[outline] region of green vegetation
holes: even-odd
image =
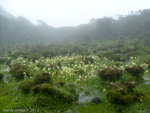
[[[2,75],[0,85],[0,104],[1,111],[10,109],[17,110],[21,109],[27,112],[32,109],[36,112],[70,112],[68,111],[77,112],[111,112],[134,112],[138,111],[143,112],[150,110],[149,102],[150,104],[150,88],[149,90],[150,82],[149,64],[148,60],[149,54],[145,45],[141,45],[138,50],[131,51],[135,56],[128,56],[127,60],[122,60],[122,56],[119,61],[112,59],[111,55],[116,53],[120,55],[123,54],[123,57],[127,57],[128,52],[123,53],[118,51],[124,51],[128,48],[130,50],[134,48],[133,41],[128,39],[124,44],[123,48],[115,49],[118,42],[114,41],[95,42],[91,44],[89,42],[89,47],[85,49],[92,51],[90,55],[86,55],[82,52],[77,53],[76,50],[72,51],[73,54],[69,54],[65,55],[60,51],[66,47],[62,44],[62,48],[58,48],[60,44],[54,43],[45,44],[41,45],[45,48],[51,47],[50,45],[54,45],[53,49],[55,50],[57,47],[57,55],[52,57],[51,55],[44,56],[42,49],[38,54],[39,58],[33,60],[33,57],[29,57],[24,54],[34,51],[38,44],[30,45],[27,52],[23,48],[20,56],[13,56],[21,49],[17,47],[19,46],[22,48],[26,47],[27,45],[15,45],[16,47],[15,51],[11,50],[11,46],[10,46],[9,50],[7,45],[3,46],[6,50],[12,51],[15,54],[10,54],[6,51],[3,57],[7,59],[9,58],[9,63],[2,62],[0,70]],[[92,99],[98,96],[102,102],[98,104],[93,104]],[[100,50],[96,51],[94,46],[99,47],[104,42],[109,42]],[[110,55],[109,56],[102,54],[105,53],[109,53]],[[87,46],[80,43],[76,43],[82,46]],[[75,44],[69,44],[70,48]],[[100,57],[98,53],[102,53],[101,56]],[[142,48],[142,54],[140,51]],[[103,49],[108,48],[110,49]]]
[[[18,17],[13,19],[6,16],[0,15],[0,18],[2,22],[0,32],[0,40],[2,40],[0,47],[0,112],[18,112],[63,113],[69,112],[74,113],[112,113],[123,112],[127,113],[150,112],[150,47],[149,34],[150,28],[149,9],[140,11],[135,14],[121,17],[117,20],[110,18],[95,19],[88,24],[75,27],[53,28],[44,23],[40,23],[39,25],[32,25],[28,20],[23,17]],[[98,99],[101,102],[91,102],[94,98]],[[21,32],[17,32],[19,28]]]

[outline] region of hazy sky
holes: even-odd
[[[140,9],[145,9],[150,8],[150,0],[0,0],[0,6],[1,6],[7,11],[11,13],[15,16],[19,16],[21,15],[27,18],[32,21],[41,20],[43,20],[51,26],[57,27],[64,26],[76,26],[80,24],[88,23],[90,19],[95,18],[101,18],[105,16],[109,16],[113,17],[117,14],[123,14],[123,15],[127,14],[131,11],[136,11]]]

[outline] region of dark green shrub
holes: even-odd
[[[18,63],[16,64],[12,67],[10,69],[10,73],[12,73],[12,76],[17,79],[24,79],[25,74],[26,72],[27,78],[29,76],[28,71],[29,70],[28,67],[25,66],[20,64],[21,63]]]
[[[141,99],[144,99],[143,96],[144,98],[144,94],[143,93],[136,90],[135,90],[133,94],[134,98],[134,101],[137,102],[141,102]],[[142,100],[142,101],[143,101],[144,100]]]
[[[39,74],[36,78],[35,76],[34,83],[36,84],[49,83],[51,80],[51,75],[48,73],[44,73],[40,75]]]
[[[122,73],[123,71],[116,68],[106,68],[102,70],[101,69],[98,73],[98,76],[105,80],[110,81],[114,81],[120,79],[120,78],[122,75]]]
[[[55,54],[57,54],[55,50],[51,50],[47,49],[48,50],[42,50],[41,53],[44,57],[53,57],[57,55]]]
[[[145,70],[143,69],[144,68],[139,65],[135,65],[130,67],[125,67],[125,71],[127,71],[127,72],[132,74],[134,76],[138,78],[141,78],[143,75]]]
[[[123,48],[124,46],[124,44],[122,44],[118,43],[115,47],[117,49]]]
[[[52,86],[50,84],[44,83],[46,84],[42,84],[40,88],[40,93],[44,95],[51,96],[54,100],[67,103],[71,103],[74,99],[77,99],[77,95],[75,96],[68,94],[65,93],[56,89]]]
[[[76,94],[76,92],[75,88],[70,88],[69,91],[70,89],[70,93],[75,94]]]
[[[61,80],[60,82],[59,80],[59,85],[64,86],[65,82]]]
[[[133,82],[128,81],[123,84],[127,87],[127,89],[128,92],[133,92],[133,88],[134,89],[136,84],[134,80]]]
[[[22,56],[23,58],[27,58],[27,57],[30,53],[27,51],[18,51],[14,53],[11,55],[11,56],[15,58],[19,57],[17,56]]]
[[[69,54],[70,55],[74,53],[71,51],[70,52],[70,48],[64,48],[62,49],[61,49],[60,53],[61,55],[65,55]]]
[[[39,96],[36,100],[35,104],[36,103],[38,105],[42,106],[43,107],[50,106],[52,110],[53,108],[54,110],[54,102],[53,104],[54,100],[52,98],[43,96]]]
[[[112,60],[117,61],[123,61],[127,59],[127,58],[122,56],[121,54],[117,54],[110,51],[106,51],[101,53],[97,56],[101,57],[105,57]]]
[[[76,46],[72,46],[71,51],[76,54],[79,54],[84,55],[88,54],[88,53],[87,49],[82,46],[78,45],[74,45]]]
[[[28,80],[24,80],[26,81],[23,81],[19,83],[19,87],[18,87],[21,91],[25,93],[29,93],[31,91],[33,84],[33,82]]]
[[[124,47],[121,49],[121,53],[126,54],[127,53],[131,53],[132,51],[132,49],[128,47]]]
[[[119,49],[115,49],[114,48],[113,53],[118,54],[122,53],[121,52],[121,50]]]
[[[34,54],[30,54],[28,57],[28,59],[33,61],[34,63],[36,59],[37,60],[41,58],[43,56],[41,54],[37,53],[32,53]]]
[[[142,95],[143,97],[143,94],[139,92],[134,90],[135,86],[135,82],[134,81],[132,82],[119,83],[115,82],[117,83],[113,83],[111,82],[112,89],[111,87],[110,91],[109,89],[107,93],[107,98],[108,98],[110,102],[117,104],[126,105],[131,104],[135,102],[139,102],[139,99]]]
[[[101,57],[105,57],[110,58],[112,56],[114,56],[114,53],[109,51],[106,51],[101,53],[97,56]]]
[[[4,76],[1,72],[0,75],[0,82],[3,78]]]
[[[73,94],[75,95],[68,94],[58,90],[56,90],[55,93],[55,98],[57,101],[61,101],[61,102],[70,104],[71,103],[75,100],[77,100],[78,96],[78,95]]]
[[[129,60],[130,57],[134,57],[137,56],[137,53],[132,51],[133,52],[128,52],[126,55],[126,56]]]
[[[32,89],[34,93],[35,94],[39,93],[41,88],[41,85],[35,85]]]
[[[86,57],[83,61],[85,64],[94,63],[94,59],[91,57]]]
[[[132,97],[132,96],[128,94],[127,89],[125,86],[126,85],[121,84],[116,82],[117,83],[113,83],[111,82],[112,89],[108,90],[107,95],[106,95],[110,102],[117,104],[119,104],[124,105],[129,104],[133,102]]]
[[[111,60],[118,61],[123,61],[127,60],[127,58],[122,56],[123,55],[117,54],[115,54],[109,57]]]
[[[49,95],[54,96],[55,94],[55,90],[52,85],[48,84],[49,83],[46,83],[42,84],[40,88],[40,92],[45,95]]]
[[[136,77],[131,75],[132,74],[124,74],[121,76],[121,80],[124,84],[126,81],[130,82],[137,81]]]
[[[122,94],[121,91],[123,90],[118,90],[117,88],[116,90],[112,89],[114,90],[109,90],[107,93],[107,97],[110,101],[111,102],[116,104],[127,105],[133,103],[133,96],[129,94]]]
[[[108,49],[108,47],[102,46],[98,46],[100,47],[95,47],[97,48],[93,50],[93,53],[96,53],[100,51],[107,51]]]

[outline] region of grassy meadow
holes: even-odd
[[[114,113],[120,112],[129,113],[146,113],[150,112],[150,48],[139,43],[135,40],[119,40],[111,41],[104,41],[85,43],[57,43],[59,42],[36,44],[11,44],[1,45],[0,50],[0,112],[18,112],[27,113],[31,112],[48,113]],[[96,103],[92,101],[96,96],[101,100]]]

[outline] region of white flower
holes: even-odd
[[[107,91],[105,90],[107,89],[103,89],[103,92]]]

